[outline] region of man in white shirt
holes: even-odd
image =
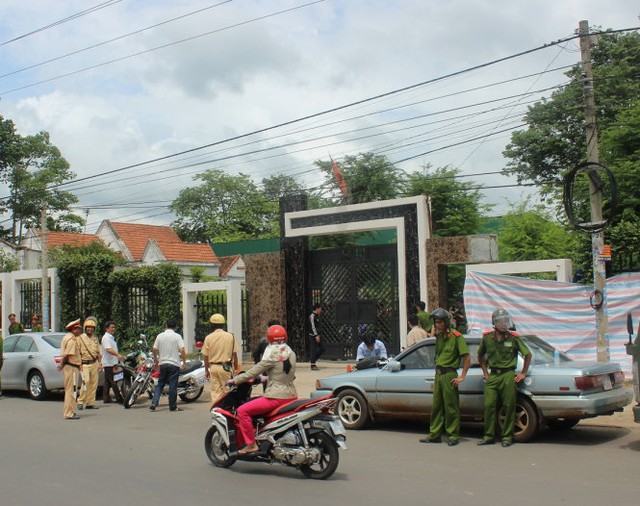
[[[382,341],[376,339],[376,334],[372,330],[365,333],[363,341],[357,348],[356,360],[359,361],[369,357],[375,357],[378,359],[387,359],[387,351]]]
[[[170,320],[166,326],[166,330],[157,336],[153,346],[154,359],[159,368],[159,374],[158,383],[155,389],[150,408],[154,412],[159,402],[160,396],[166,384],[169,383],[169,405],[170,411],[182,411],[182,409],[177,407],[177,388],[181,363],[184,367],[186,360],[185,346],[182,336],[174,331],[177,325],[175,320]]]
[[[123,397],[114,379],[114,374],[113,369],[123,357],[118,351],[118,347],[114,337],[116,326],[113,321],[107,321],[104,326],[105,332],[101,341],[101,352],[104,375],[103,396],[103,402],[108,403],[113,402],[110,398],[110,389],[113,389],[116,398],[116,402],[123,403]]]

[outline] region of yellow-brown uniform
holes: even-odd
[[[80,350],[78,344],[78,339],[72,332],[68,332],[61,341],[61,357],[67,357],[67,360],[63,367],[64,383],[64,389],[65,391],[63,413],[65,419],[74,418],[76,405],[75,392],[79,383],[79,375],[81,364],[81,359]]]
[[[227,391],[226,383],[233,375],[234,362],[237,360],[237,344],[235,338],[232,334],[221,329],[217,329],[205,337],[204,343],[201,352],[206,365],[209,369],[210,379],[211,399],[213,403],[219,397]]]
[[[100,345],[96,336],[89,336],[83,332],[77,339],[82,362],[81,370],[83,385],[78,400],[78,408],[95,409],[95,401],[100,369]]]

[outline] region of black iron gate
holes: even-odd
[[[396,245],[376,245],[327,250],[310,251],[310,299],[312,303],[323,303],[322,319],[323,336],[327,350],[322,358],[337,359],[354,359],[357,347],[361,342],[363,333],[369,330],[374,331],[379,339],[385,343],[388,353],[398,353],[400,348],[399,323],[399,313]]]
[[[220,291],[214,291],[198,292],[196,299],[196,312],[195,335],[196,341],[203,341],[206,336],[211,330],[209,319],[213,313],[219,313],[226,317],[227,313],[227,295],[225,291]],[[247,334],[249,315],[248,299],[246,290],[242,289],[241,293],[242,315],[242,333],[243,351],[249,351],[249,341],[247,338]]]

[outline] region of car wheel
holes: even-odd
[[[516,403],[515,423],[514,432],[514,438],[516,442],[521,443],[528,442],[534,437],[538,430],[539,426],[538,414],[532,403],[528,399],[522,398],[517,398]],[[501,428],[504,422],[504,416],[502,412],[499,417],[499,422]]]
[[[550,429],[561,431],[562,430],[567,430],[572,428],[579,423],[580,419],[578,418],[561,418],[557,419],[551,419],[547,420],[547,424]]]
[[[348,389],[341,391],[338,395],[338,400],[335,412],[340,418],[346,429],[357,430],[364,428],[368,424],[370,420],[367,403],[363,396],[355,390]]]
[[[27,380],[28,386],[28,390],[30,397],[34,400],[42,401],[46,399],[49,393],[48,389],[46,387],[44,379],[41,373],[38,370],[30,372]]]

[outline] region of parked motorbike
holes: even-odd
[[[299,469],[306,477],[316,479],[326,479],[333,475],[339,463],[339,455],[338,448],[346,449],[346,432],[339,417],[330,413],[338,400],[331,395],[315,399],[299,399],[280,407],[268,414],[254,419],[256,430],[256,442],[260,448],[257,452],[244,455],[238,454],[237,449],[245,444],[240,431],[236,414],[237,408],[249,399],[251,388],[257,381],[240,384],[233,387],[213,404],[211,411],[212,423],[205,436],[205,450],[208,458],[216,467],[228,468],[238,460],[268,463],[279,463]]]
[[[139,342],[142,351],[139,354],[138,358],[139,364],[136,371],[136,375],[129,390],[124,397],[124,407],[128,409],[134,405],[142,394],[146,392],[151,400],[158,382],[159,372],[155,370],[155,362],[153,358],[152,353],[146,341],[141,339]],[[186,403],[194,402],[202,395],[206,381],[206,375],[203,362],[199,360],[187,362],[186,368],[181,370],[179,375],[177,392],[179,397]],[[169,388],[166,384],[161,395],[168,395]]]
[[[127,395],[132,384],[137,375],[137,369],[139,361],[144,359],[144,350],[138,349],[127,354],[122,361],[114,367],[114,378],[123,398]],[[140,345],[144,343],[145,335],[141,334],[138,343]]]

